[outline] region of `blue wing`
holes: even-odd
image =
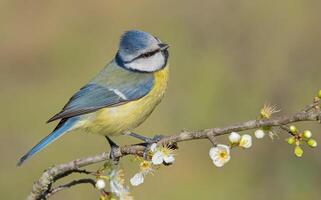
[[[144,96],[152,89],[153,85],[154,78],[152,74],[150,75],[145,75],[138,78],[131,78],[126,80],[122,83],[116,82],[109,82],[109,84],[102,85],[102,84],[92,82],[80,89],[69,101],[60,112],[48,120],[49,123],[58,119],[63,119],[81,115],[93,112],[99,109],[106,107],[115,106],[126,103],[131,101],[136,100]]]

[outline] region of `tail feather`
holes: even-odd
[[[48,145],[53,142],[61,136],[68,132],[74,123],[74,120],[69,119],[69,120],[64,121],[63,124],[58,124],[58,129],[57,127],[54,131],[44,138],[36,145],[23,156],[20,158],[17,164],[18,166],[22,165],[25,161],[44,148]]]

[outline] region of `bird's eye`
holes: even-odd
[[[142,57],[146,57],[144,58],[152,56],[154,53],[155,52],[148,52],[143,54],[142,53]]]

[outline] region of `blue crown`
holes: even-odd
[[[127,54],[135,54],[140,51],[147,48],[150,45],[156,40],[153,36],[146,32],[135,30],[131,30],[126,32],[122,35],[119,46],[119,49],[122,51]]]

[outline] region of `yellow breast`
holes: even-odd
[[[83,122],[81,126],[88,132],[95,133],[112,136],[113,135],[117,135],[122,133],[125,131],[133,129],[140,125],[152,112],[162,99],[166,90],[167,86],[168,78],[168,65],[161,70],[154,73],[154,84],[150,92],[145,96],[137,100],[129,102],[125,104],[113,107],[104,108],[97,111],[91,114],[90,120]]]

